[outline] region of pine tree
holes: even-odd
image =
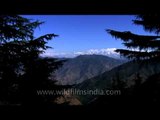
[[[159,36],[160,30],[160,15],[158,14],[145,14],[141,15],[137,15],[137,16],[133,22],[135,25],[139,25],[143,26],[144,30],[147,32],[153,33],[156,35],[143,35],[135,34],[129,31],[126,31],[122,32],[108,29],[107,32],[116,38],[120,38],[123,42],[124,46],[128,48],[126,49],[118,49],[115,51],[119,53],[123,56],[128,57],[126,58],[137,60],[140,64],[139,63],[140,66],[138,67],[143,67],[143,64],[145,64],[149,62],[149,61],[153,63],[153,59],[154,60],[157,60],[155,62],[159,62],[160,58],[160,34]],[[145,90],[154,91],[155,93],[159,93],[159,89],[154,90],[157,86],[157,84],[150,84],[155,82],[153,78],[158,78],[158,79],[156,79],[156,82],[159,81],[158,75],[159,77],[159,73],[158,73],[152,76],[155,76],[152,78],[152,77],[147,78],[145,82],[143,84],[142,79],[140,73],[137,73],[135,81],[135,85],[133,87],[133,92],[131,92],[129,91],[133,97],[131,101],[132,101],[139,104],[139,103],[143,104],[146,99],[151,99],[153,98],[153,95],[159,103],[158,98],[153,92],[150,92],[150,95],[148,94],[149,92]],[[155,103],[152,101],[150,101],[150,103]]]
[[[62,62],[55,59],[47,58],[42,58],[41,59],[40,54],[50,47],[46,45],[48,41],[49,40],[50,40],[54,37],[58,36],[59,35],[51,34],[47,34],[43,36],[41,36],[37,38],[34,37],[34,30],[42,24],[44,23],[39,21],[35,21],[16,15],[1,15],[0,18],[0,95],[0,101],[9,102],[17,102],[23,103],[30,102],[34,101],[38,103],[37,95],[36,90],[39,89],[51,88],[52,86],[53,90],[55,86],[54,84],[50,79],[50,74],[62,64]]]
[[[120,38],[123,42],[124,46],[128,47],[126,48],[128,49],[118,49],[115,51],[121,54],[121,55],[126,57],[130,59],[142,60],[155,59],[155,58],[158,59],[160,58],[160,35],[159,37],[160,29],[160,16],[157,14],[147,14],[143,15],[138,15],[134,21],[133,19],[133,22],[134,24],[143,26],[144,30],[148,32],[152,32],[156,34],[152,36],[148,35],[141,35],[135,34],[129,31],[126,31],[122,32],[108,29],[107,32],[116,38]]]

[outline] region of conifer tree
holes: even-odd
[[[143,26],[144,30],[148,32],[152,32],[156,34],[154,35],[143,35],[135,34],[129,31],[125,31],[121,32],[122,31],[117,31],[109,29],[107,29],[107,32],[116,38],[120,38],[123,42],[124,46],[128,48],[126,49],[118,49],[115,51],[121,54],[121,55],[126,57],[130,59],[143,60],[156,59],[160,59],[160,35],[159,37],[160,29],[160,18],[159,14],[145,14],[143,15],[137,15],[137,16],[133,22],[134,24]]]
[[[50,74],[61,65],[61,62],[54,59],[48,58],[44,58],[40,57],[40,54],[50,47],[46,45],[48,41],[52,39],[53,37],[57,37],[59,35],[52,34],[48,34],[41,36],[37,38],[34,37],[34,30],[42,24],[43,24],[43,22],[31,20],[18,15],[1,15],[0,18],[0,95],[0,101],[7,102],[31,102],[35,100],[38,104],[38,99],[35,99],[37,89],[42,89],[52,87],[54,90],[54,84],[50,79]]]

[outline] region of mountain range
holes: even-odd
[[[73,58],[66,59],[67,60],[63,65],[63,66],[56,71],[56,79],[58,80],[58,84],[67,85],[73,85],[72,89],[83,90],[91,90],[100,89],[98,90],[112,89],[113,87],[114,82],[118,80],[124,83],[125,88],[133,88],[133,87],[136,83],[137,75],[139,75],[139,79],[142,84],[145,83],[148,78],[153,75],[158,74],[160,73],[160,63],[156,61],[148,61],[144,62],[144,61],[139,62],[135,61],[127,61],[113,58],[101,55],[80,55],[80,56]],[[99,96],[93,95],[71,95],[71,93],[69,97],[64,96],[66,102],[70,101],[70,104],[73,105],[77,104],[79,105],[93,103],[99,98]],[[60,103],[65,101],[59,98],[58,101]],[[65,58],[61,59],[65,60]]]
[[[102,55],[118,59],[125,59],[118,54],[120,53],[115,52],[116,48],[105,48],[103,49],[90,49],[85,51],[81,51],[67,52],[58,52],[54,51],[51,49],[45,51],[45,53],[41,54],[41,56],[45,57],[49,57],[64,58],[74,58],[80,55]]]
[[[117,79],[124,82],[125,83],[125,87],[130,87],[134,85],[135,85],[135,80],[138,73],[140,76],[141,82],[144,83],[148,77],[152,76],[152,75],[160,73],[160,63],[156,61],[152,61],[144,63],[132,61],[130,61],[114,68],[109,71],[107,71],[95,77],[89,79],[75,86],[76,89],[85,90],[92,90],[99,89],[101,90],[108,89],[112,88],[113,84],[113,80],[117,80]],[[86,104],[95,99],[96,99],[97,96],[89,95],[85,96],[81,95],[83,96],[78,96],[78,97],[83,104]]]
[[[109,57],[101,55],[80,55],[74,58],[67,59],[67,60],[63,65],[62,67],[58,69],[55,73],[56,80],[58,81],[58,84],[64,85],[68,84],[66,85],[78,84],[84,81],[85,80],[92,78],[105,72],[110,70],[115,67],[124,63],[125,62],[124,60],[116,59]]]

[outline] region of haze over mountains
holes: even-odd
[[[69,85],[73,84],[77,84],[82,82],[87,79],[89,79],[96,76],[101,74],[109,70],[110,70],[115,67],[124,63],[125,62],[124,60],[116,59],[109,57],[101,55],[81,55],[75,58],[69,59],[65,62],[63,66],[56,71],[55,75],[58,82],[60,84],[64,85],[69,84]]]
[[[118,59],[122,59],[122,57],[120,57],[119,53],[117,53],[115,52],[116,48],[105,48],[103,49],[91,49],[84,51],[70,52],[56,52],[53,50],[52,49],[45,51],[46,52],[42,54],[42,56],[49,57],[64,58],[72,58],[76,57],[80,55],[102,55]]]

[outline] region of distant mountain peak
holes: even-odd
[[[116,48],[106,48],[102,49],[91,49],[84,51],[80,51],[76,52],[78,51],[72,52],[56,52],[53,50],[48,50],[43,54],[41,55],[44,56],[51,57],[66,58],[72,58],[76,57],[80,55],[101,55],[108,56],[114,58],[120,58],[120,57],[119,53],[115,52]]]
[[[105,49],[92,49],[82,52],[76,52],[73,54],[78,55],[103,55],[115,58],[119,58],[120,57],[118,53],[115,52],[116,48],[107,48]]]

